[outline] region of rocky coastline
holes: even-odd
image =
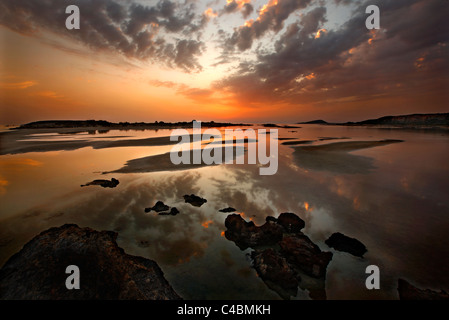
[[[138,256],[128,255],[123,249],[118,246],[116,241],[118,233],[110,231],[97,231],[90,228],[81,228],[74,224],[66,224],[59,227],[54,227],[42,232],[31,240],[17,253],[12,256],[5,264],[0,271],[0,300],[177,300],[181,299],[165,278],[162,270],[155,261]],[[66,287],[66,280],[69,275],[65,273],[68,265],[75,265],[79,268],[80,276],[80,289],[70,289]]]

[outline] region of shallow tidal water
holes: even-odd
[[[231,206],[248,221],[252,220],[257,225],[263,224],[267,215],[276,217],[283,212],[294,212],[307,223],[303,232],[323,250],[335,253],[327,269],[325,286],[327,299],[398,299],[397,278],[403,278],[420,288],[449,291],[449,238],[449,135],[441,132],[410,131],[338,126],[300,125],[302,128],[277,128],[279,140],[272,137],[270,143],[279,143],[278,170],[275,175],[259,175],[259,165],[241,164],[226,164],[181,170],[173,165],[173,170],[157,171],[153,164],[151,172],[111,172],[121,168],[130,160],[168,153],[174,145],[64,148],[45,152],[37,150],[0,155],[0,265],[37,234],[51,227],[72,223],[99,230],[113,230],[118,232],[118,244],[129,254],[142,256],[156,261],[177,293],[186,299],[281,299],[280,295],[267,287],[251,266],[250,249],[243,251],[224,237],[226,214],[218,210]],[[46,133],[35,130],[20,137],[20,141],[58,142],[75,141],[114,141],[169,136],[171,130],[129,131]],[[360,240],[369,251],[361,258],[329,248],[324,242],[335,231]],[[386,139],[403,140],[396,143],[333,153],[322,153],[306,149],[311,146],[356,141],[379,141]],[[365,286],[365,267],[373,264],[380,268],[380,290],[367,290]],[[181,212],[175,216],[160,216],[154,211],[147,213],[143,209],[153,206],[159,200]],[[121,182],[112,189],[98,186],[79,187],[95,179],[110,179],[114,177]],[[195,194],[208,200],[200,208],[184,202],[184,194]],[[308,291],[300,287],[294,299],[310,299]],[[289,141],[310,141],[305,144],[283,145]]]

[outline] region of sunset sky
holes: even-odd
[[[341,0],[154,0],[70,0],[0,0],[0,124],[17,124],[40,120],[61,119],[90,119],[114,121],[181,121],[200,120],[292,123],[317,119],[332,121],[357,121],[388,115],[419,113],[449,112],[449,0],[373,0],[363,1]],[[79,30],[66,30],[66,5],[78,5],[81,13],[81,26]],[[370,4],[378,5],[381,14],[379,30],[367,30],[365,8]]]

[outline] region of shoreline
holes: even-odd
[[[191,128],[195,120],[188,122],[172,122],[156,121],[152,123],[140,122],[136,122],[132,123],[128,122],[121,122],[117,123],[100,120],[51,120],[47,121],[40,121],[32,122],[20,125],[14,128],[10,128],[10,130],[37,129],[83,129],[84,132],[88,129],[93,130],[127,130],[131,129],[138,130],[145,130],[185,128]],[[217,127],[240,126],[252,126],[252,124],[240,123],[217,122],[213,121],[209,121],[200,123],[202,127]]]

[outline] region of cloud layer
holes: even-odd
[[[445,0],[367,0],[363,1],[337,0],[330,2],[314,0],[267,0],[187,1],[157,0],[149,2],[110,0],[75,0],[70,3],[79,6],[81,13],[81,29],[68,31],[65,27],[65,7],[57,0],[40,1],[28,0],[0,0],[0,24],[20,34],[38,37],[45,32],[59,35],[64,39],[86,46],[95,52],[104,51],[124,57],[129,60],[149,61],[186,72],[200,72],[206,68],[220,68],[208,86],[191,83],[172,86],[176,94],[198,101],[249,107],[271,104],[286,105],[292,110],[298,106],[313,106],[331,108],[343,105],[355,108],[380,105],[388,109],[388,103],[401,103],[404,110],[413,103],[417,110],[420,102],[441,112],[448,101],[449,75],[449,24],[447,18],[449,5]],[[368,5],[378,5],[381,13],[381,29],[369,31],[365,26],[366,15],[365,10]],[[345,21],[338,21],[335,12],[339,8],[351,13]],[[60,50],[63,42],[54,40]],[[47,36],[46,43],[52,43]]]
[[[446,14],[448,5],[440,1],[414,1],[369,1],[369,4],[378,4],[381,14],[381,30],[368,30],[365,26],[365,13],[366,3],[359,4],[351,18],[338,28],[331,30],[322,29],[327,13],[326,7],[316,6],[312,7],[298,20],[281,29],[281,25],[291,11],[282,9],[288,7],[294,9],[307,5],[308,1],[269,1],[276,4],[260,13],[258,20],[249,25],[238,28],[223,44],[223,52],[230,52],[230,47],[235,47],[241,50],[249,50],[253,42],[269,30],[280,33],[273,46],[273,50],[256,50],[257,57],[254,61],[241,63],[234,73],[215,83],[215,88],[234,94],[237,99],[247,104],[269,102],[296,104],[334,104],[368,100],[386,95],[397,96],[418,92],[425,93],[431,98],[434,92],[435,103],[444,103],[449,96],[443,92],[448,89],[449,59],[449,25]],[[245,91],[239,90],[244,85]],[[337,1],[341,5],[345,2]]]
[[[81,15],[81,25],[79,30],[66,30],[65,21],[68,16],[65,12],[65,6],[58,0],[41,1],[25,0],[10,1],[6,0],[0,0],[0,24],[22,34],[29,35],[37,34],[43,31],[49,31],[60,34],[78,41],[95,50],[107,50],[121,54],[129,58],[142,59],[147,59],[162,63],[188,71],[200,70],[201,66],[197,59],[203,49],[204,45],[201,41],[184,36],[192,32],[198,32],[207,22],[210,18],[205,14],[194,14],[195,5],[190,3],[181,4],[167,0],[161,0],[152,6],[126,1],[117,2],[112,0],[74,0],[69,3],[79,7]]]

